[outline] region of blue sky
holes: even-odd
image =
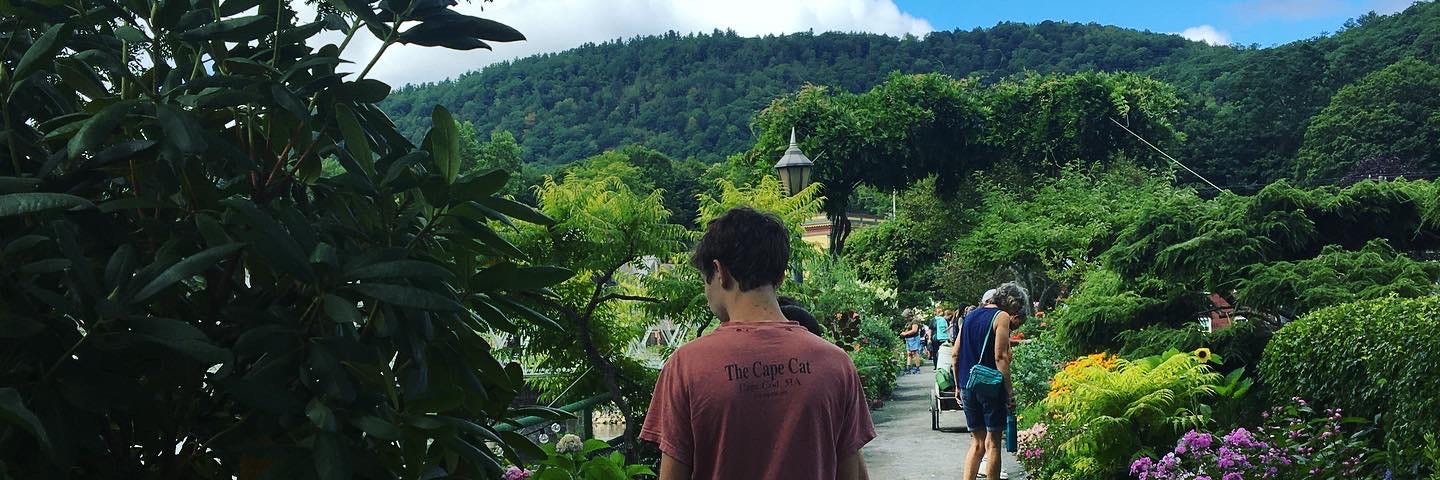
[[[989,27],[1003,21],[1034,23],[1049,20],[1092,22],[1163,33],[1178,33],[1188,38],[1209,43],[1272,46],[1339,30],[1345,21],[1373,10],[1389,14],[1406,8],[1413,0],[1070,0],[534,0],[461,1],[455,8],[465,13],[491,18],[515,27],[527,36],[528,41],[494,45],[494,50],[455,51],[409,45],[391,47],[371,75],[396,85],[452,78],[494,62],[574,48],[584,43],[676,31],[686,33],[729,29],[745,36],[813,31],[840,31],[922,36],[932,31]],[[379,39],[360,34],[346,52],[363,65],[381,46]]]
[[[1243,45],[1256,44],[1267,46],[1305,39],[1339,29],[1345,21],[1371,11],[1390,13],[1401,10],[1410,4],[1411,0],[1250,0],[1228,1],[1203,0],[1175,1],[1108,0],[1098,1],[1024,0],[985,1],[936,0],[896,0],[897,6],[906,13],[927,20],[936,30],[967,29],[992,26],[1003,21],[1034,23],[1046,20],[1061,20],[1107,24],[1150,31],[1175,33],[1207,25],[1231,43]]]

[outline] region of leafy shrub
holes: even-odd
[[[1203,475],[1219,480],[1229,478],[1293,479],[1297,480],[1316,479],[1382,478],[1382,454],[1371,448],[1368,441],[1373,429],[1364,419],[1343,416],[1341,409],[1330,409],[1318,414],[1304,399],[1294,398],[1285,405],[1273,407],[1266,413],[1264,425],[1256,429],[1237,428],[1222,436],[1195,430],[1186,433],[1172,451],[1159,458],[1142,457],[1131,464],[1131,475],[1142,479],[1165,480],[1193,479]]]
[[[1440,317],[1440,297],[1430,296],[1417,299],[1390,298],[1385,300],[1350,303],[1317,310],[1287,325],[1277,332],[1265,351],[1260,370],[1261,378],[1270,388],[1274,399],[1299,397],[1345,409],[1350,414],[1365,417],[1383,414],[1381,422],[1387,448],[1397,467],[1418,477],[1421,466],[1423,434],[1440,430],[1440,370],[1440,332],[1436,319]]]
[[[1030,447],[1045,452],[1043,457],[1033,462],[1038,468],[1031,473],[1037,478],[1110,478],[1124,474],[1132,457],[1138,453],[1147,454],[1170,445],[1186,430],[1203,426],[1209,421],[1203,414],[1203,400],[1214,394],[1215,384],[1222,379],[1192,353],[1167,352],[1167,354],[1130,361],[1121,360],[1112,368],[1107,368],[1108,358],[1091,359],[1086,366],[1062,371],[1067,376],[1064,384],[1043,402],[1047,432],[1042,441]]]
[[[851,358],[859,375],[866,398],[871,401],[887,399],[893,391],[901,365],[898,349],[886,349],[866,346],[857,351],[849,352]]]
[[[1415,260],[1398,252],[1384,239],[1373,239],[1360,250],[1348,251],[1337,245],[1327,245],[1318,257],[1294,262],[1276,262],[1251,266],[1237,285],[1238,300],[1250,307],[1295,316],[1321,307],[1364,300],[1377,300],[1393,295],[1412,298],[1435,293],[1435,280],[1440,274],[1440,263]]]
[[[899,349],[901,344],[897,333],[888,322],[882,319],[871,317],[862,317],[860,325],[860,341],[863,348],[867,347],[887,351],[893,351]]]
[[[1139,358],[1162,353],[1167,350],[1192,351],[1201,348],[1207,348],[1224,355],[1226,368],[1256,368],[1266,345],[1272,334],[1262,323],[1246,320],[1236,320],[1231,326],[1212,333],[1208,333],[1189,325],[1176,328],[1153,325],[1142,329],[1125,331],[1117,335],[1120,355],[1126,358]]]
[[[1073,355],[1110,350],[1116,343],[1116,336],[1127,330],[1140,328],[1150,323],[1145,320],[1155,308],[1162,306],[1162,302],[1125,289],[1120,275],[1110,270],[1101,268],[1092,270],[1085,275],[1083,282],[1074,295],[1047,317],[1046,322],[1054,327],[1061,348]]]
[[[607,455],[603,453],[611,448],[607,442],[596,439],[589,439],[582,442],[578,436],[571,434],[563,435],[555,444],[545,444],[541,446],[546,455],[545,459],[538,462],[538,469],[528,476],[527,471],[512,467],[512,471],[507,473],[505,480],[531,479],[536,480],[628,480],[637,476],[654,477],[655,473],[650,467],[643,465],[627,464],[623,454],[618,451],[612,451]]]
[[[1051,381],[1069,356],[1056,345],[1054,335],[1043,335],[1033,340],[1013,348],[1014,359],[1011,365],[1011,373],[1017,408],[1024,409],[1040,404],[1050,389]]]
[[[394,42],[465,47],[524,38],[510,27],[431,4],[318,1],[322,19],[297,16],[298,1],[140,2],[61,2],[6,2],[0,28],[9,33],[2,49],[5,133],[0,143],[0,344],[1,478],[389,478],[426,476],[493,477],[499,474],[499,456],[480,446],[492,440],[512,460],[533,443],[493,428],[498,421],[541,412],[516,412],[510,405],[523,381],[520,365],[497,360],[480,332],[551,323],[521,302],[570,276],[568,271],[537,265],[515,266],[525,256],[497,235],[488,222],[550,222],[528,206],[494,195],[509,179],[504,171],[461,173],[456,123],[444,108],[428,109],[433,127],[419,147],[400,134],[376,105],[391,89],[351,62],[357,51],[316,40],[324,29],[385,38],[370,65]],[[333,158],[342,167],[335,176],[323,176],[322,162]]]

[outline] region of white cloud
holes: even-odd
[[[1187,28],[1180,33],[1181,36],[1189,40],[1203,42],[1212,45],[1227,45],[1231,43],[1231,39],[1228,33],[1218,30],[1212,26],[1207,24]]]
[[[514,27],[527,36],[528,41],[493,45],[494,51],[481,50],[461,51],[396,44],[387,50],[369,75],[396,86],[407,83],[443,80],[499,61],[573,48],[585,43],[663,33],[672,30],[684,33],[731,29],[744,36],[813,31],[860,31],[896,35],[913,34],[919,36],[934,30],[929,22],[901,11],[893,0],[499,0],[491,2],[472,0],[452,8],[464,13],[489,18]],[[349,47],[343,57],[355,62],[354,71],[360,71],[379,48],[379,40],[361,33]],[[327,36],[323,42],[339,42]]]

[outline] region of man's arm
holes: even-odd
[[[958,378],[958,373],[960,369],[959,364],[959,359],[961,347],[961,332],[964,330],[957,328],[952,335],[950,341],[952,346],[951,355],[951,369],[952,381],[955,385],[954,392],[958,399],[961,393],[962,387],[959,383]]]
[[[1007,403],[1013,402],[1013,387],[1010,367],[1012,356],[1010,341],[1010,325],[1011,315],[1005,312],[1000,312],[995,319],[994,336],[994,348],[996,364],[996,369],[1000,371],[1003,377]]]
[[[867,480],[869,479],[862,452],[858,451],[849,457],[841,461],[838,466],[837,475],[837,480]],[[662,463],[662,475],[661,480],[667,480],[663,475],[663,461]],[[687,475],[686,479],[690,478]]]
[[[662,458],[660,463],[659,480],[690,480],[692,475],[690,466],[667,454],[662,454]]]

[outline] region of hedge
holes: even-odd
[[[1392,298],[1343,304],[1314,311],[1285,326],[1276,333],[1265,350],[1261,364],[1261,378],[1271,388],[1272,404],[1280,404],[1296,396],[1309,399],[1327,407],[1342,407],[1347,416],[1373,417],[1379,413],[1392,463],[1402,467],[1420,468],[1425,433],[1440,431],[1440,295],[1414,299]]]

